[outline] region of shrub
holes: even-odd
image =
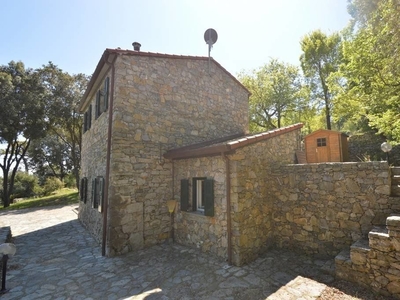
[[[48,177],[45,182],[44,186],[43,187],[43,191],[44,195],[49,195],[55,191],[56,191],[63,188],[64,186],[64,185],[61,180],[55,177]]]
[[[64,183],[66,188],[76,188],[76,181],[75,177],[73,173],[69,173],[64,179]]]
[[[12,199],[19,198],[24,198],[31,197],[37,195],[36,191],[38,187],[39,189],[38,179],[36,176],[25,172],[17,172],[16,177],[15,175],[14,185],[11,197]]]

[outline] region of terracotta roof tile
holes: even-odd
[[[240,136],[233,138],[231,137],[223,138],[218,141],[215,140],[194,145],[170,150],[165,153],[164,157],[168,159],[179,159],[208,156],[219,155],[222,153],[228,153],[245,146],[261,141],[302,128],[304,124],[299,123],[293,125],[269,131],[251,135]]]

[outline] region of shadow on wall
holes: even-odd
[[[361,135],[354,135],[350,137],[348,141],[349,151],[349,161],[354,162],[365,161],[386,161],[386,155],[381,149],[381,143],[386,142],[386,138],[381,135],[377,135],[373,133],[366,133]],[[396,166],[400,166],[400,145],[398,145],[393,147],[389,154],[389,160],[390,164]]]

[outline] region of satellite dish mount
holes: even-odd
[[[210,28],[211,29],[207,29],[204,34],[204,39],[205,41],[208,45],[208,59],[209,57],[208,64],[208,69],[210,73],[210,61],[211,59],[210,54],[212,47],[216,42],[218,38],[218,34],[217,33],[214,29]]]

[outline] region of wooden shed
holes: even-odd
[[[307,162],[310,163],[333,162],[344,162],[348,161],[349,157],[348,150],[348,137],[346,134],[336,131],[320,129],[304,137],[305,146]]]

